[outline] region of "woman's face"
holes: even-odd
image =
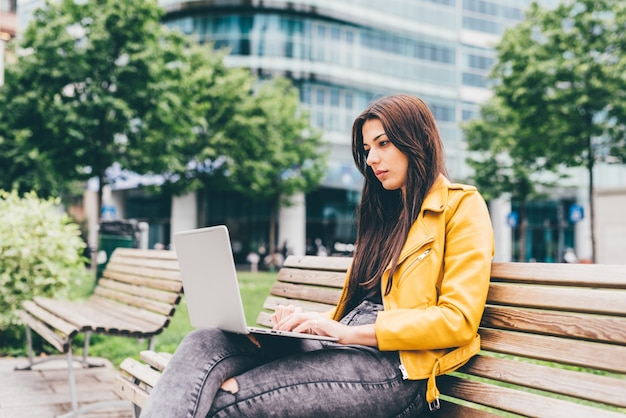
[[[377,119],[369,119],[362,126],[363,147],[367,157],[366,162],[386,190],[394,190],[401,189],[403,194],[405,193],[406,181],[408,170],[408,159],[389,139],[384,131],[382,123]]]

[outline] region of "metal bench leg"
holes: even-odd
[[[33,366],[43,363],[58,360],[62,357],[61,356],[51,355],[35,359],[32,341],[32,333],[31,328],[27,325],[25,325],[27,344],[28,365],[22,366],[15,366],[15,370],[21,371],[28,370],[33,370]],[[81,357],[72,357],[72,361],[78,362],[84,367],[90,368],[93,367],[103,367],[105,363],[93,363],[88,361],[88,354],[91,331],[85,331],[85,338],[83,354]],[[71,356],[71,340],[68,347],[70,347],[68,352]]]
[[[71,345],[70,344],[67,354],[68,377],[70,388],[72,411],[75,412],[78,410],[77,397],[76,392],[75,375],[73,365],[73,359]]]
[[[150,338],[149,336],[148,346],[148,350],[153,351],[154,351],[155,343],[155,338],[156,337],[152,336]]]
[[[73,365],[74,359],[72,355],[71,345],[67,354],[68,379],[70,388],[71,404],[71,411],[56,418],[72,418],[91,411],[106,408],[129,408],[133,405],[130,401],[122,400],[111,400],[98,402],[86,405],[78,409],[78,402],[77,398],[75,374]],[[82,361],[86,361],[86,356],[84,356]]]
[[[30,369],[33,364],[34,360],[34,357],[32,343],[32,333],[30,327],[27,325],[25,325],[26,334],[27,342],[27,350],[29,362],[28,369]]]
[[[85,331],[83,355],[83,363],[85,364],[89,364],[87,360],[88,356],[89,345],[91,332],[89,331]]]
[[[33,370],[33,366],[46,362],[53,361],[59,359],[59,356],[48,356],[35,360],[33,345],[32,330],[28,325],[24,324],[26,333],[27,345],[27,351],[28,363],[24,366],[15,366],[14,370],[19,371],[24,371]]]

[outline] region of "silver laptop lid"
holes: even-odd
[[[184,292],[187,303],[191,325],[196,328],[217,328],[228,331],[244,334],[248,333],[237,277],[228,229],[223,225],[209,227],[174,233],[174,242],[182,277]]]

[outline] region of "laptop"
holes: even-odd
[[[196,328],[216,328],[239,334],[258,334],[331,341],[337,341],[337,338],[309,334],[275,330],[269,328],[247,327],[228,230],[225,224],[175,233],[173,237],[182,279],[191,325]]]

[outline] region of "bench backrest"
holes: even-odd
[[[626,269],[622,266],[531,263],[494,263],[486,309],[479,331],[482,338],[482,352],[459,371],[436,379],[442,394],[442,416],[494,416],[491,412],[499,413],[506,412],[527,416],[555,417],[572,416],[624,416],[626,405]],[[327,310],[337,302],[351,259],[343,257],[291,257],[285,261],[257,322],[270,327],[269,317],[276,304],[292,304],[319,311]],[[455,402],[455,397],[471,403],[461,405]]]
[[[128,248],[116,248],[112,254],[110,259],[90,298],[90,303],[100,304],[108,312],[118,310],[124,315],[128,315],[128,320],[137,323],[142,320],[146,323],[144,336],[155,335],[161,332],[168,324],[182,296],[183,290],[176,253],[172,251],[145,250]]]

